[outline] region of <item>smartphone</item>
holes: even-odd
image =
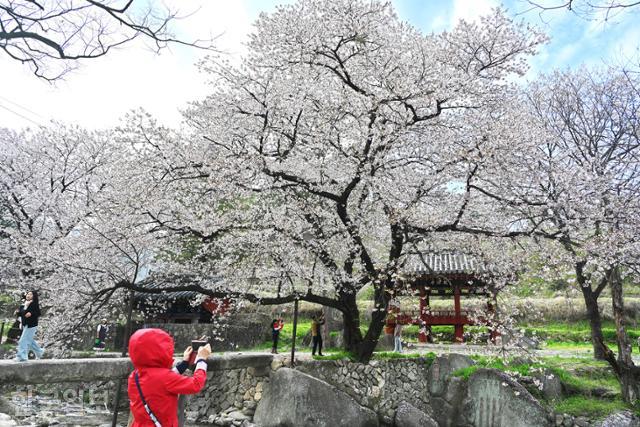
[[[195,361],[197,354],[199,348],[208,344],[208,341],[204,340],[192,340],[191,346],[192,350],[191,354],[189,358],[189,364],[192,365],[196,362]]]

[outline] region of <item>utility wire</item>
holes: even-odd
[[[42,119],[43,118],[41,115],[26,107],[1,95],[0,94],[0,99],[1,99],[25,111],[29,113]]]
[[[0,103],[0,108],[2,108],[18,116],[39,126],[41,126],[41,124],[30,118],[15,111],[8,107],[1,104]]]

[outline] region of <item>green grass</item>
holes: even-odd
[[[566,413],[575,416],[584,416],[590,418],[603,418],[614,412],[622,410],[629,409],[629,406],[623,402],[620,398],[612,399],[601,399],[593,397],[581,396],[572,396],[558,402],[554,407],[555,411],[559,413]]]
[[[382,352],[375,352],[372,359],[403,359],[418,358],[423,356],[419,353],[400,353],[388,351]]]
[[[467,379],[480,368],[490,368],[509,373],[516,373],[523,376],[528,376],[532,374],[534,369],[539,369],[544,367],[544,365],[539,363],[525,364],[512,364],[506,363],[502,359],[494,358],[490,358],[483,356],[471,357],[476,361],[476,365],[469,366],[469,367],[456,370],[451,375]]]
[[[553,322],[542,324],[533,324],[522,327],[528,336],[535,335],[543,340],[558,343],[566,343],[570,342],[575,343],[590,344],[591,340],[590,326],[588,321],[578,321],[569,323]],[[611,322],[603,322],[602,327],[603,337],[607,343],[615,343],[616,338],[615,325]],[[626,330],[630,338],[635,342],[640,335],[640,329],[628,327]]]
[[[334,349],[336,350],[330,349],[325,349],[325,355],[321,356],[313,356],[313,360],[346,360],[355,361],[357,357],[350,352],[342,350]]]

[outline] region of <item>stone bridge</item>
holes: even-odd
[[[0,384],[6,385],[15,384],[44,384],[74,382],[88,382],[108,380],[114,380],[126,378],[133,369],[130,358],[84,358],[80,359],[49,359],[17,363],[13,361],[0,360]],[[222,371],[252,367],[265,369],[271,365],[273,356],[269,354],[224,354],[224,355],[210,357],[208,361],[208,371]]]

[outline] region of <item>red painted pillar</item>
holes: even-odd
[[[426,333],[425,324],[426,312],[428,309],[428,297],[424,288],[425,287],[421,287],[419,296],[420,300],[420,309],[419,316],[420,322],[419,343],[426,343],[428,338]]]
[[[463,325],[464,324],[460,323],[461,319],[460,293],[460,288],[458,286],[454,286],[454,305],[456,322],[455,327],[455,343],[463,343]]]

